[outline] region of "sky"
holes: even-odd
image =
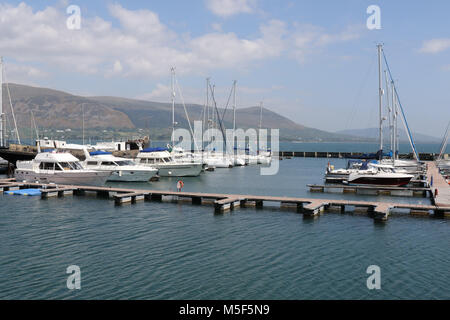
[[[205,100],[205,79],[209,76],[216,87],[216,97],[220,106],[225,105],[233,80],[237,80],[237,108],[259,105],[262,100],[265,107],[303,125],[331,131],[378,126],[378,77],[376,45],[382,42],[408,122],[413,131],[441,137],[450,118],[450,0],[417,1],[311,0],[306,1],[278,0],[194,0],[112,1],[106,0],[0,1],[0,54],[4,59],[6,81],[51,88],[88,96],[116,96],[166,102],[171,100],[170,68],[175,66],[184,101],[203,104]],[[380,6],[380,29],[369,29],[367,8],[371,5]],[[68,28],[67,22],[73,12],[66,13],[70,4],[80,7],[80,28]]]

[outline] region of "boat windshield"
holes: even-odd
[[[394,172],[393,168],[383,167],[382,168],[381,166],[380,171],[387,173],[392,173]]]
[[[78,162],[59,162],[59,166],[64,170],[81,170],[83,169],[82,165]]]
[[[114,162],[119,166],[133,166],[136,164],[133,161],[129,160],[123,160],[119,161]]]

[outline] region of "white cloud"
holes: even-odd
[[[117,4],[109,5],[109,10],[112,16],[118,19],[123,29],[124,33],[128,35],[132,34],[138,37],[150,42],[154,45],[159,44],[167,44],[175,39],[176,35],[172,32],[164,25],[161,23],[157,14],[149,10],[128,10]]]
[[[219,23],[213,23],[211,26],[212,29],[217,32],[222,32],[222,25]]]
[[[48,77],[48,73],[35,67],[21,64],[11,63],[6,60],[4,63],[4,81],[7,82],[26,84],[30,84],[31,85],[35,84],[34,80],[43,78]]]
[[[123,68],[119,60],[116,60],[113,67],[113,72],[118,73],[120,73],[123,69]]]
[[[301,61],[315,50],[333,43],[352,40],[358,36],[352,28],[341,33],[331,34],[315,26],[300,27],[294,24],[294,30],[284,22],[279,20],[271,20],[259,26],[259,34],[251,38],[241,37],[232,32],[223,32],[216,24],[215,31],[194,37],[185,34],[179,35],[161,22],[157,14],[149,10],[129,10],[118,4],[109,5],[108,9],[113,19],[117,19],[118,25],[99,17],[85,18],[82,11],[82,30],[70,30],[66,28],[67,16],[63,8],[48,7],[40,11],[33,10],[31,6],[24,3],[18,5],[0,4],[0,52],[5,56],[25,65],[33,65],[45,70],[57,68],[76,73],[101,75],[107,77],[168,77],[170,66],[176,66],[178,74],[186,74],[205,75],[219,69],[229,68],[241,70],[252,67],[254,63],[281,56],[287,53]],[[238,2],[237,8],[253,8],[256,2]],[[229,6],[234,1],[224,1],[223,6]]]
[[[142,94],[138,96],[134,97],[137,99],[144,100],[157,101],[161,101],[168,102],[171,98],[171,87],[167,85],[159,83],[158,83],[155,89],[148,93]]]
[[[344,30],[338,33],[328,33],[322,28],[312,25],[303,25],[295,24],[296,31],[292,34],[292,46],[293,44],[292,52],[295,58],[301,63],[305,62],[307,56],[312,54],[321,49],[329,45],[339,43],[350,41],[357,39],[361,36],[361,26],[351,26]]]
[[[148,10],[128,10],[117,4],[109,6],[110,14],[119,21],[119,27],[113,27],[112,23],[99,17],[91,18],[82,18],[82,30],[69,30],[65,27],[67,17],[64,11],[49,7],[41,11],[35,11],[26,4],[22,3],[17,6],[7,5],[0,5],[0,50],[5,56],[10,56],[21,62],[37,62],[86,74],[102,74],[108,77],[119,73],[123,76],[141,76],[146,77],[168,75],[170,66],[176,66],[180,73],[189,73],[204,74],[212,69],[243,66],[256,61],[281,54],[281,45],[284,32],[284,24],[279,21],[271,21],[266,25],[261,26],[261,36],[253,39],[240,38],[235,33],[212,32],[194,38],[177,35],[160,21],[158,15]]]
[[[238,14],[243,13],[252,13],[256,10],[257,4],[257,0],[205,0],[207,8],[213,13],[221,17],[227,17]]]
[[[446,50],[450,48],[450,39],[448,38],[441,38],[439,39],[435,39],[429,40],[424,42],[420,51],[424,53],[430,53],[432,54],[439,53]]]

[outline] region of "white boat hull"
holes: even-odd
[[[245,164],[245,159],[240,157],[235,157],[234,156],[233,161],[234,166],[245,166],[246,162]]]
[[[209,167],[222,168],[229,168],[233,166],[232,162],[227,158],[221,157],[210,157],[205,159],[204,158],[205,165],[206,163]]]
[[[119,170],[117,171],[113,171],[111,175],[108,179],[107,181],[114,182],[147,182],[153,177],[157,175],[158,170],[147,170],[140,171],[124,170]]]
[[[30,170],[17,169],[15,175],[16,181],[22,181],[33,182],[37,181],[41,183],[50,183],[72,185],[91,185],[93,186],[104,185],[111,173],[112,172],[85,172],[87,173],[79,172],[75,172],[65,171],[52,173],[38,172],[28,171]]]
[[[201,171],[202,171],[203,167],[201,163],[181,163],[177,164],[176,163],[172,164],[167,164],[163,165],[157,164],[152,164],[152,166],[158,169],[158,175],[161,177],[183,177],[196,176],[200,175]]]

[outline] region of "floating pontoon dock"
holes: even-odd
[[[422,197],[433,196],[431,188],[417,187],[399,187],[379,186],[361,185],[329,184],[324,184],[320,185],[314,184],[309,184],[306,186],[310,188],[310,192],[332,192],[351,193],[365,195],[381,195],[390,196],[413,197]]]
[[[168,197],[172,200],[182,201],[187,200],[195,205],[200,205],[209,203],[213,203],[216,213],[222,213],[228,210],[232,210],[240,206],[244,207],[251,206],[258,208],[262,208],[265,202],[279,202],[281,207],[288,206],[293,206],[298,213],[302,213],[306,216],[317,216],[322,212],[329,209],[337,209],[342,213],[346,213],[346,207],[349,206],[365,209],[369,215],[378,221],[387,221],[391,209],[409,209],[411,214],[429,215],[432,211],[436,217],[441,216],[450,216],[450,204],[438,202],[433,205],[390,203],[375,201],[360,201],[305,198],[270,196],[244,195],[186,192],[130,189],[119,188],[61,185],[33,183],[6,181],[0,180],[0,192],[11,190],[16,190],[30,188],[40,188],[42,198],[47,198],[59,196],[76,195],[82,195],[86,193],[96,193],[98,197],[110,198],[114,199],[116,205],[128,203],[134,203],[140,200],[145,201],[162,201],[164,197]]]

